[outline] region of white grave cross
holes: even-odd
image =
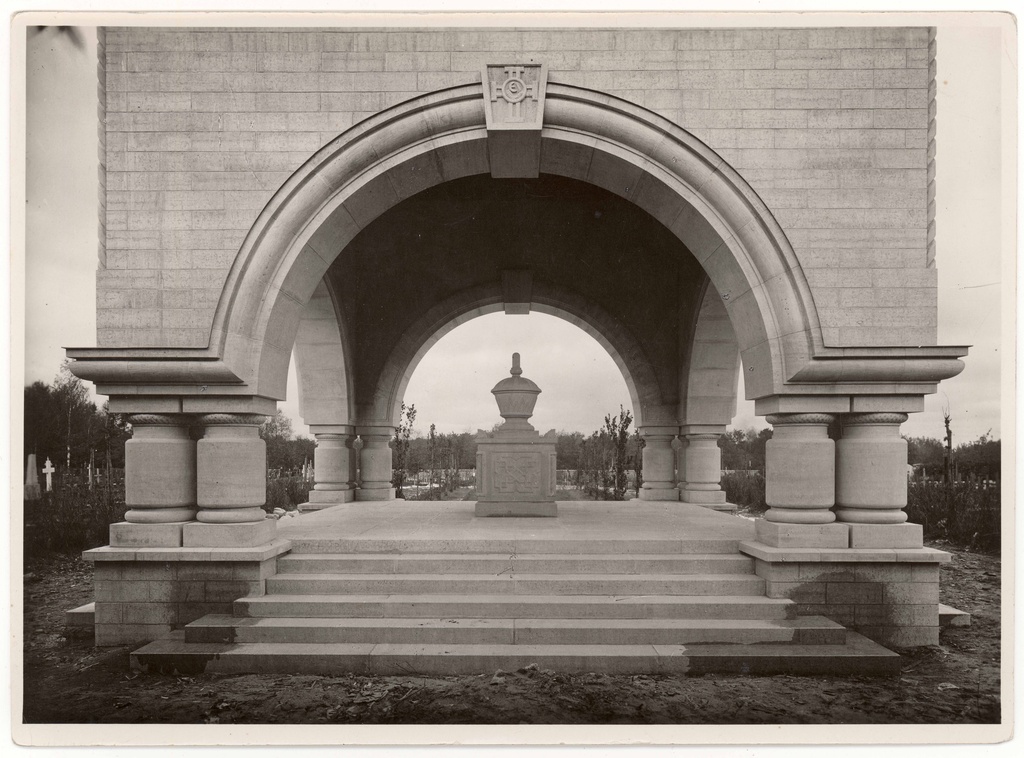
[[[56,471],[52,463],[48,457],[42,471],[45,475],[46,479],[46,492],[52,492],[52,474]]]

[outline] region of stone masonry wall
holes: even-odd
[[[234,600],[240,597],[264,594],[265,580],[276,572],[276,558],[259,561],[238,562],[216,561],[141,561],[128,558],[122,561],[97,560],[94,565],[95,617],[95,642],[100,646],[141,643],[159,638],[209,613],[231,614]]]
[[[939,644],[939,564],[935,562],[890,562],[880,563],[858,562],[772,562],[755,558],[755,572],[766,581],[766,595],[771,598],[788,598],[796,602],[798,615],[824,616],[883,645],[895,647],[908,647]]]
[[[934,29],[889,27],[845,29],[304,31],[300,30],[107,28],[100,49],[105,193],[101,200],[101,251],[97,291],[99,346],[205,347],[225,275],[250,225],[276,190],[314,151],[363,118],[421,93],[478,80],[486,62],[547,61],[550,80],[608,92],[658,112],[714,147],[759,192],[791,240],[813,289],[827,345],[935,344],[936,336],[936,273],[928,246],[932,238],[934,103]]]

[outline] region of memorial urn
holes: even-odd
[[[513,353],[513,364],[510,372],[511,376],[498,382],[491,391],[497,402],[500,414],[505,421],[502,427],[513,428],[532,429],[527,420],[532,416],[537,399],[541,391],[537,384],[522,376],[519,353]]]

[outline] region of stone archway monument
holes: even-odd
[[[780,30],[666,30],[656,50],[622,30],[364,32],[151,30],[132,27],[101,32],[114,75],[104,89],[104,234],[97,299],[99,347],[68,350],[75,375],[89,380],[134,427],[125,520],[95,557],[98,579],[112,579],[97,607],[97,640],[116,643],[154,638],[233,596],[258,591],[289,543],[261,515],[265,454],[255,430],[286,396],[289,364],[295,359],[303,419],[318,440],[316,505],[371,509],[394,507],[390,443],[409,376],[438,336],[473,317],[494,312],[556,314],[595,336],[623,372],[644,446],[644,508],[706,513],[722,506],[718,438],[733,419],[740,370],[747,397],[776,430],[767,452],[767,515],[740,548],[755,558],[770,597],[799,597],[802,609],[854,620],[883,644],[925,644],[937,640],[937,553],[922,549],[921,527],[905,523],[906,481],[900,426],[944,380],[959,373],[966,348],[937,346],[933,237],[934,30],[923,28]],[[826,69],[808,49],[851,50],[838,59],[864,70]],[[509,530],[560,527],[570,511],[565,505],[557,520],[507,522]],[[175,564],[173,582],[137,556],[139,549]],[[207,581],[202,609],[188,598],[195,576]],[[184,50],[200,50],[186,79],[176,72]],[[856,108],[829,82],[857,82]],[[847,566],[847,583],[815,566]],[[261,75],[220,69],[228,59]],[[160,92],[164,80],[196,92]],[[702,53],[659,58],[669,49]],[[408,53],[413,42],[434,52]]]
[[[500,414],[505,422],[492,432],[480,430],[477,437],[477,492],[476,515],[490,517],[500,516],[513,517],[520,516],[553,517],[557,515],[555,496],[556,472],[556,433],[552,429],[542,436],[529,422],[541,390],[536,384],[522,375],[519,352],[512,355],[511,376],[500,381],[492,390],[499,407]]]

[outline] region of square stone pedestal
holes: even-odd
[[[232,524],[217,524],[194,522],[185,525],[183,532],[183,547],[252,547],[267,544],[276,537],[277,519],[265,519],[259,522]]]
[[[183,547],[183,528],[188,522],[183,522],[159,524],[142,524],[126,522],[121,522],[110,525],[109,530],[110,545],[116,547]]]
[[[477,437],[477,501],[474,514],[481,517],[557,517],[557,507],[555,502],[556,458],[555,444],[556,434],[553,430],[542,436],[534,430],[501,430],[494,432],[480,432]]]
[[[814,548],[849,548],[849,529],[847,524],[796,524],[772,522],[762,519],[757,519],[755,526],[757,541],[768,546],[782,548],[790,547],[795,548],[803,547]]]

